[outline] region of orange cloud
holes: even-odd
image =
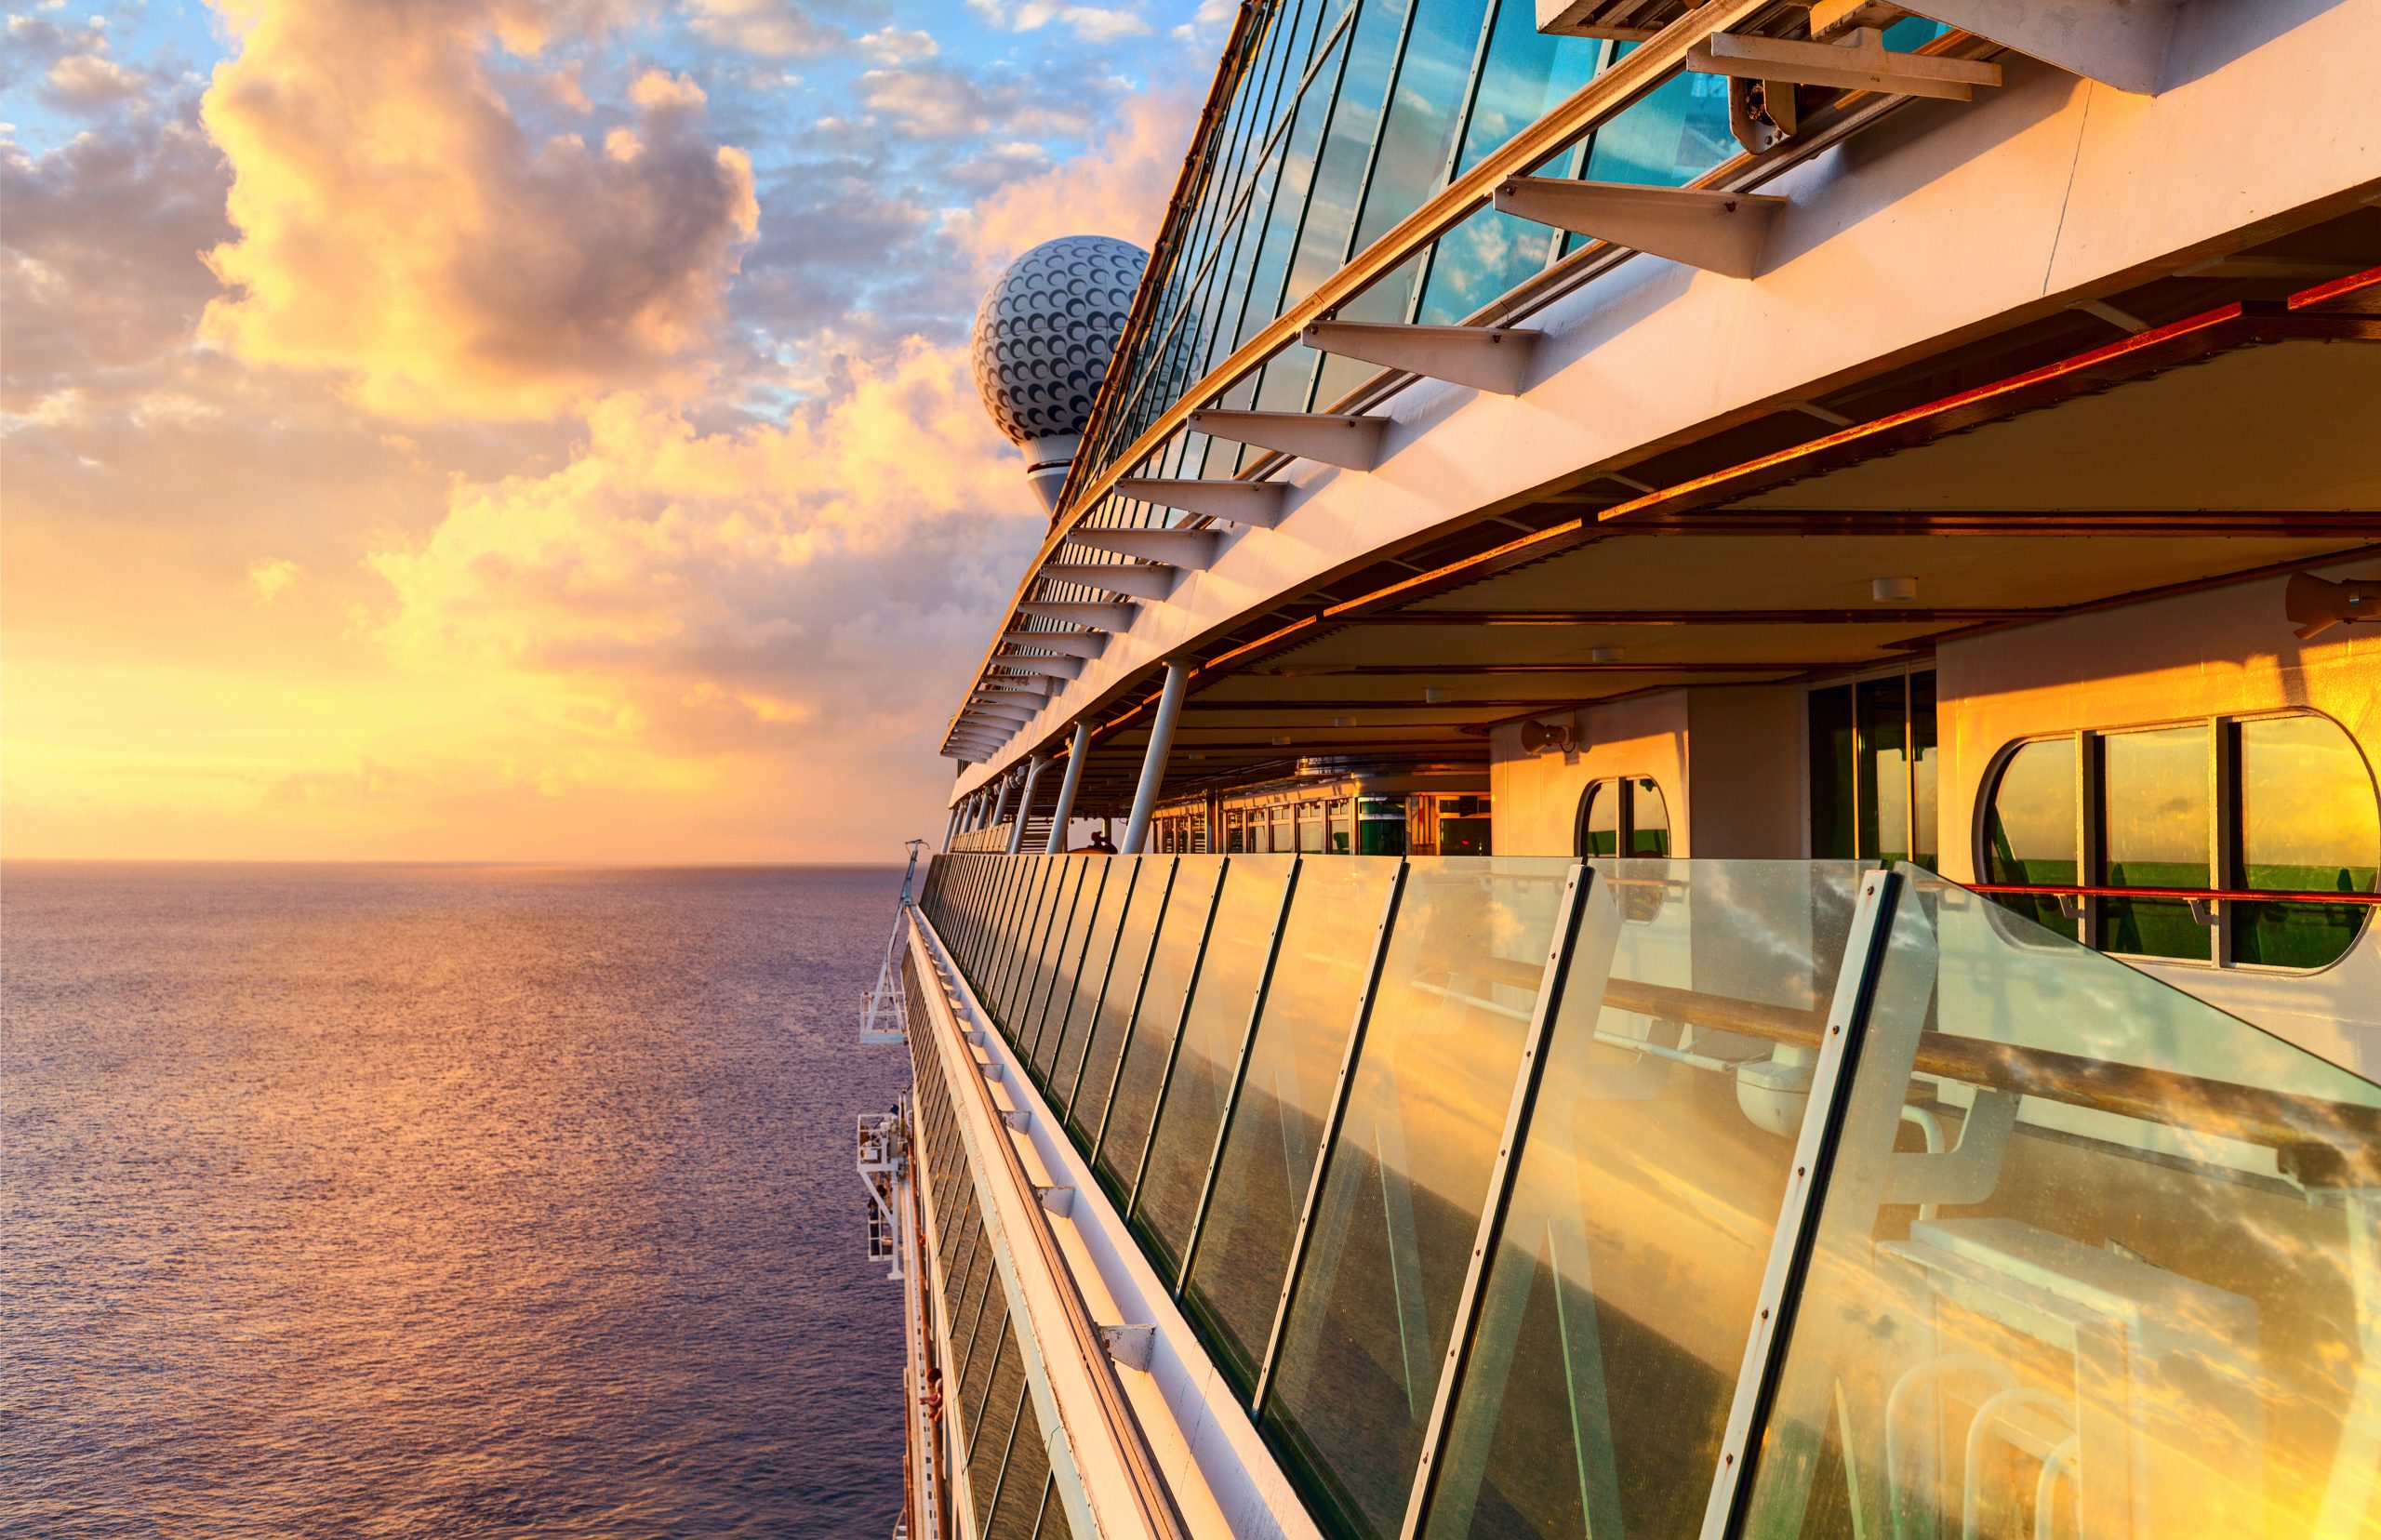
[[[399,417],[545,418],[605,389],[649,385],[699,352],[709,341],[740,252],[758,228],[750,160],[703,137],[703,93],[689,82],[650,72],[633,88],[637,127],[602,149],[566,134],[535,144],[490,81],[484,60],[491,43],[531,56],[562,33],[602,22],[600,7],[462,0],[391,7],[354,0],[261,0],[233,12],[244,27],[240,55],[218,67],[204,104],[204,123],[233,168],[227,210],[239,236],[212,249],[208,263],[230,292],[207,307],[203,334],[246,361],[338,371],[360,405]]]

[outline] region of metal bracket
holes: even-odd
[[[1038,1200],[1046,1211],[1061,1216],[1071,1216],[1076,1189],[1071,1185],[1037,1186],[1034,1189]]]
[[[980,1067],[986,1080],[996,1082],[1004,1078],[1004,1066],[998,1062],[984,1062]]]
[[[2221,900],[2212,898],[2195,898],[2186,900],[2192,920],[2202,928],[2213,927],[2218,923]]]
[[[1685,66],[1689,72],[1786,83],[1964,101],[1971,100],[1975,86],[1998,86],[2002,82],[2001,67],[1993,63],[1888,50],[1876,29],[1859,28],[1831,43],[1819,43],[1718,33],[1689,49]]]
[[[1100,1341],[1111,1361],[1121,1366],[1147,1372],[1152,1361],[1155,1331],[1152,1323],[1124,1323],[1097,1327]]]

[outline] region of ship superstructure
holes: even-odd
[[[872,1233],[906,1293],[911,1534],[2069,1537],[2381,1536],[2381,145],[2360,105],[2381,82],[2381,0],[1276,0],[1242,6],[1171,206],[1147,259],[1113,241],[1057,242],[1019,258],[978,325],[986,394],[1054,512],[942,745],[958,765],[948,835],[899,923],[869,1021],[912,1057],[913,1095],[859,1130]]]

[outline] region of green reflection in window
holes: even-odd
[[[1154,1255],[1164,1264],[1178,1266],[1222,1122],[1226,1095],[1244,1043],[1293,857],[1244,856],[1228,863],[1199,972],[1173,1058],[1132,1216]]]
[[[1250,1389],[1279,1303],[1293,1230],[1313,1171],[1320,1131],[1359,999],[1378,922],[1398,863],[1391,859],[1310,862],[1302,870],[1236,1106],[1217,1160],[1214,1193],[1189,1274],[1185,1301],[1220,1366],[1244,1393]]]
[[[2211,885],[2210,730],[2205,724],[2107,735],[2102,740],[2102,854],[2106,886],[2205,889]],[[2137,955],[2201,959],[2211,957],[2211,929],[2198,923],[2183,899],[2105,899],[2101,911],[2100,944],[2109,950]]]
[[[1519,1057],[1570,861],[1561,859],[1469,861],[1415,858],[1390,936],[1342,1124],[1334,1142],[1262,1421],[1294,1467],[1345,1528],[1361,1534],[1394,1533],[1403,1512]]]
[[[1670,854],[1670,828],[1666,800],[1656,782],[1649,777],[1638,777],[1629,782],[1630,809],[1629,856],[1643,857],[1665,857]]]
[[[1621,796],[1617,783],[1607,781],[1591,782],[1583,793],[1576,849],[1582,857],[1611,857],[1619,855]]]
[[[2073,885],[2079,882],[2078,745],[2072,737],[2026,743],[2009,757],[1996,783],[1985,819],[1985,878],[1992,883]],[[2001,895],[1998,901],[2043,926],[2074,934],[2075,925],[2063,918],[2058,898],[2044,895]]]
[[[2373,892],[2381,857],[2381,821],[2371,777],[2355,745],[2336,724],[2322,716],[2295,715],[2238,723],[2240,885],[2245,888],[2336,892]],[[2298,968],[2321,968],[2347,952],[2370,911],[2365,906],[2244,903],[2233,917],[2234,957],[2240,962]]]

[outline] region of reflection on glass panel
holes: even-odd
[[[969,1430],[968,1474],[978,1534],[984,1533],[997,1489],[999,1475],[1010,1453],[1011,1438],[1017,1428],[1020,1406],[1028,1398],[1021,1358],[1015,1337],[1004,1328],[985,1402]]]
[[[1244,1045],[1294,856],[1244,856],[1228,863],[1192,999],[1185,1017],[1132,1215],[1161,1262],[1178,1268],[1223,1117],[1225,1099]]]
[[[1324,845],[1324,808],[1319,801],[1310,801],[1297,805],[1296,812],[1297,823],[1297,850],[1305,853],[1322,853]]]
[[[1342,1122],[1333,1145],[1262,1418],[1322,1505],[1356,1533],[1394,1533],[1403,1511],[1464,1272],[1570,861],[1566,859],[1414,860],[1395,919]]]
[[[1140,857],[1132,902],[1123,914],[1112,962],[1084,1052],[1083,1069],[1069,1108],[1068,1123],[1078,1146],[1088,1152],[1099,1134],[1156,931],[1166,906],[1175,863],[1174,857]]]
[[[1915,761],[1913,768],[1913,861],[1933,870],[1940,865],[1937,788],[1937,679],[1934,670],[1918,670],[1909,675],[1910,699],[1909,732]]]
[[[1457,162],[1457,174],[1466,171],[1584,84],[1596,70],[1609,45],[1596,40],[1544,34],[1537,31],[1536,7],[1509,0],[1499,7]],[[1546,265],[1557,250],[1558,232],[1546,226],[1483,209],[1439,240],[1417,318],[1426,324],[1446,324],[1472,313]],[[1532,168],[1534,174],[1560,174],[1574,158],[1567,149],[1551,164]]]
[[[1619,853],[1620,806],[1622,798],[1617,782],[1595,780],[1583,792],[1575,853],[1584,857],[1616,857]]]
[[[1666,858],[1670,853],[1670,827],[1666,800],[1657,783],[1650,777],[1637,777],[1629,782],[1630,823],[1629,854],[1634,857]]]
[[[987,1540],[1031,1540],[1051,1476],[1047,1447],[1037,1410],[1030,1391],[1021,1400],[1004,1468],[1001,1472],[989,1526],[984,1532]]]
[[[1051,977],[1033,1026],[1032,1063],[1038,1079],[1047,1085],[1058,1061],[1058,1048],[1083,969],[1091,929],[1112,863],[1108,856],[1087,856],[1071,914],[1052,966]]]
[[[1146,867],[1140,856],[1099,856],[1107,875],[1100,884],[1100,900],[1093,909],[1073,991],[1061,1025],[1050,1075],[1050,1106],[1066,1108],[1074,1096],[1074,1089],[1084,1070],[1084,1043],[1110,977],[1110,967],[1117,955],[1117,939],[1126,908],[1134,900],[1134,880]],[[1158,902],[1153,896],[1139,902]]]
[[[2080,838],[2078,746],[2074,738],[2056,738],[2024,744],[2007,760],[1994,789],[1984,824],[1985,880],[1994,883],[2068,885],[2078,884]],[[2057,897],[2044,895],[2002,895],[1999,901],[2042,926],[2075,934],[2075,923],[2065,920]]]
[[[972,1439],[978,1429],[987,1398],[988,1382],[994,1378],[994,1365],[1003,1350],[1015,1351],[1009,1339],[1006,1297],[994,1273],[960,1374],[959,1391],[964,1430]]]
[[[1035,1531],[1035,1540],[1071,1540],[1071,1525],[1065,1514],[1064,1506],[1053,1481],[1046,1484],[1041,1517]]]
[[[2041,930],[2021,938],[1977,897],[1906,868],[1914,890],[1896,909],[1771,1420],[1760,1448],[1748,1533],[2228,1540],[2371,1533],[2381,1508],[2381,1091],[2135,971]]]
[[[2211,885],[2209,783],[2212,760],[2209,727],[2195,726],[2108,735],[2102,741],[2102,852],[2106,885],[2204,889]],[[2101,944],[2109,950],[2142,955],[2207,959],[2211,954],[2211,929],[2197,923],[2185,901],[2177,899],[2107,899],[2102,908]]]
[[[1594,137],[1586,171],[1587,179],[1639,184],[1677,186],[1692,180],[1740,153],[1729,130],[1726,78],[1717,75],[1685,73],[1674,76],[1599,129]]]
[[[1217,1165],[1214,1193],[1190,1271],[1185,1299],[1217,1360],[1244,1392],[1250,1390],[1279,1299],[1294,1227],[1314,1169],[1319,1134],[1353,1020],[1377,927],[1397,861],[1359,859],[1308,863],[1302,868],[1242,1087]]]
[[[1430,1536],[1691,1535],[1698,1531],[1804,1109],[1815,1055],[1848,937],[1860,871],[1856,863],[1629,861],[1598,862],[1589,903],[1618,920],[1610,978],[1603,992],[1575,986],[1561,1002],[1550,1033],[1544,1072],[1428,1512]]]
[[[1058,857],[1004,857],[1031,867],[1031,896],[1020,908],[1009,939],[1006,960],[997,974],[991,998],[987,1001],[1004,1035],[1013,1042],[1018,1041],[1017,1027],[1021,1016],[1023,999],[1042,937],[1060,897]]]
[[[1180,857],[1167,910],[1160,927],[1095,1159],[1095,1169],[1113,1184],[1118,1195],[1130,1194],[1137,1179],[1153,1120],[1160,1084],[1193,986],[1222,868],[1220,857],[1191,856]]]
[[[2240,886],[2297,891],[2373,892],[2381,857],[2381,813],[2377,813],[2374,783],[2356,747],[2337,724],[2320,716],[2297,715],[2245,721],[2238,724]],[[2324,967],[2348,951],[2371,909],[2362,906],[2250,903],[2239,906],[2232,922],[2236,962],[2296,968]]]
[[[1898,676],[1861,682],[1856,687],[1859,854],[1891,862],[1908,858],[1909,775],[1907,750],[1906,678]]]
[[[1054,976],[1065,933],[1071,925],[1087,857],[1042,857],[1055,868],[1049,882],[1050,893],[1026,967],[1021,972],[1015,1025],[1011,1036],[1021,1055],[1030,1058],[1036,1044],[1036,1036],[1043,1006]]]

